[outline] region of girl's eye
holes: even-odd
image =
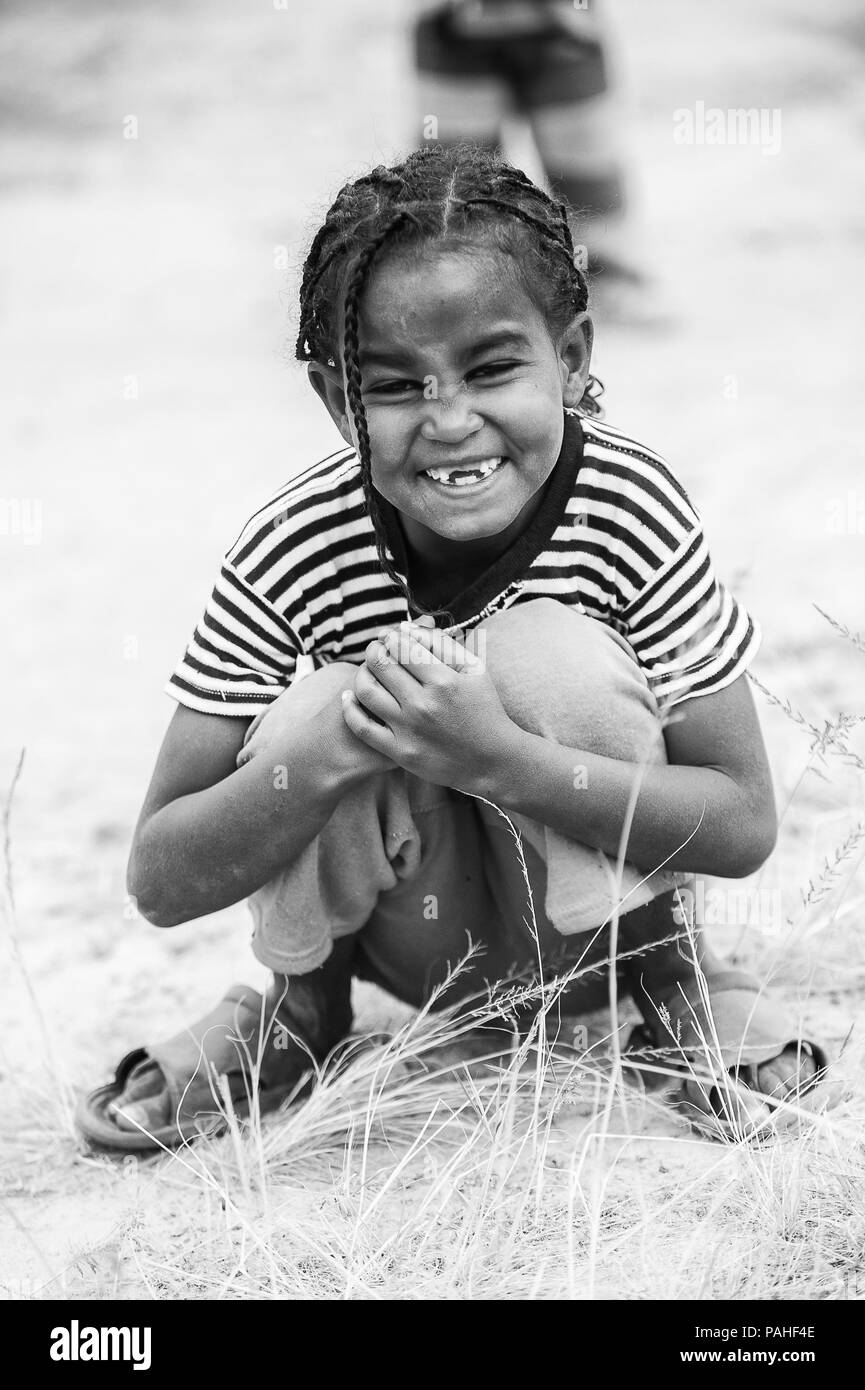
[[[483,379],[503,375],[509,371],[520,365],[517,361],[511,360],[489,363],[470,372],[470,376]]]
[[[408,380],[392,380],[374,384],[367,388],[368,393],[372,395],[389,397],[402,396],[421,388],[418,383]]]

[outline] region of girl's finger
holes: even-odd
[[[399,669],[412,677],[422,685],[440,685],[446,678],[447,666],[439,660],[436,653],[426,642],[418,639],[429,635],[423,632],[415,636],[416,630],[402,630],[390,634],[384,646],[394,661],[399,663]]]
[[[409,673],[422,685],[444,685],[451,677],[451,667],[440,659],[437,652],[415,637],[413,632],[400,632],[391,636],[386,644],[388,651],[401,665],[401,669]]]
[[[399,717],[400,705],[394,696],[371,672],[365,664],[358,669],[355,680],[354,693],[356,698],[366,711],[390,726],[394,719]]]
[[[400,635],[405,634],[408,642],[414,641],[424,647],[439,661],[451,669],[460,670],[472,664],[472,658],[461,641],[449,635],[436,630],[418,629],[416,625],[401,625]]]
[[[389,634],[418,627],[423,631],[435,630],[435,621],[431,616],[422,615],[417,619],[409,619],[393,624],[384,625],[377,633],[377,641],[384,643]]]
[[[405,639],[391,631],[384,641],[375,640],[366,647],[364,666],[368,672],[394,699],[400,707],[411,701],[413,695],[416,691],[416,679],[418,679],[415,668],[401,663],[398,653]]]
[[[370,748],[393,760],[395,748],[395,740],[391,731],[384,725],[375,723],[359,703],[352,690],[344,690],[342,694],[343,717],[349,730]]]
[[[440,634],[433,628],[427,626],[419,627],[415,622],[403,622],[396,628],[390,631],[397,636],[409,640],[413,637],[425,646],[428,650],[433,651],[440,638]]]

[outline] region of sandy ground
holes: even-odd
[[[76,6],[7,4],[0,22],[0,61],[12,79],[2,100],[7,137],[0,160],[4,498],[23,500],[31,519],[0,534],[4,678],[0,786],[8,786],[22,746],[27,750],[11,822],[19,949],[45,1020],[52,1057],[16,960],[4,967],[2,1018],[4,1280],[8,1288],[76,1264],[82,1249],[110,1249],[139,1180],[110,1178],[45,1116],[52,1066],[78,1089],[98,1081],[122,1052],[206,1008],[233,977],[258,982],[243,907],[161,935],[126,908],[123,878],[130,833],[170,708],[160,689],[199,614],[221,553],[252,508],[294,470],[334,447],[335,433],[289,355],[295,272],[322,207],[347,173],[399,151],[408,140],[411,104],[404,8],[393,0],[335,0],[290,12],[217,0],[111,6],[93,0]],[[865,712],[864,658],[827,627],[814,603],[854,630],[863,628],[865,504],[861,465],[862,259],[865,237],[861,169],[865,21],[854,0],[642,4],[627,0],[609,6],[630,106],[634,253],[650,265],[669,321],[665,328],[600,327],[597,366],[607,385],[608,418],[665,453],[706,518],[718,567],[763,621],[766,636],[755,674],[819,725],[842,712]],[[764,715],[782,807],[797,793],[763,883],[781,887],[790,902],[862,813],[862,780],[835,760],[828,780],[807,774],[808,737],[774,708]],[[699,102],[724,108],[757,106],[781,110],[781,150],[675,144],[672,112]],[[808,1014],[837,1044],[862,1011],[837,950],[820,940],[820,970],[810,961]],[[861,917],[863,890],[850,885],[835,925]],[[366,994],[360,1016],[377,1022],[388,1005]],[[756,941],[750,954],[776,964],[776,941]]]

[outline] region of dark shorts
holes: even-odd
[[[544,106],[573,103],[595,97],[608,91],[602,44],[594,34],[578,35],[548,11],[540,26],[523,33],[472,32],[457,23],[451,6],[445,6],[419,20],[415,34],[416,66],[421,73],[467,79],[493,77],[508,84],[517,108],[527,112]]]

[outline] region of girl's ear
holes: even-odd
[[[312,361],[308,366],[308,378],[314,390],[322,401],[345,441],[350,446],[354,445],[347,408],[347,403],[343,383],[342,373],[338,368]]]
[[[579,406],[584,394],[590,371],[593,336],[593,325],[588,313],[582,313],[574,318],[560,338],[558,350],[562,372],[563,404],[571,408]]]

